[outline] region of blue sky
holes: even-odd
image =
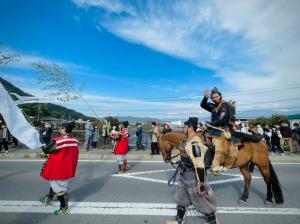
[[[297,99],[295,95],[299,93],[300,84],[299,77],[299,28],[300,17],[297,13],[300,7],[299,1],[274,1],[270,4],[266,1],[251,1],[242,3],[238,1],[196,1],[192,0],[182,1],[128,1],[86,0],[61,1],[57,0],[47,1],[18,1],[14,0],[6,1],[0,0],[0,50],[5,53],[21,53],[21,61],[0,67],[0,75],[20,87],[51,102],[51,100],[36,82],[38,74],[30,63],[39,61],[46,62],[54,62],[66,68],[75,78],[77,87],[84,82],[83,95],[100,117],[108,115],[145,116],[176,119],[180,117],[197,116],[206,116],[205,112],[199,108],[199,102],[205,89],[217,86],[224,92],[225,97],[237,100],[240,112],[256,109],[268,113],[275,110],[293,113],[300,109],[290,109]],[[93,115],[84,102],[71,102],[64,105],[89,115]]]

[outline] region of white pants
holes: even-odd
[[[123,161],[127,158],[127,154],[123,155],[118,154],[117,156],[116,154],[116,161],[121,165],[125,164],[124,163]]]
[[[69,188],[69,186],[68,188],[69,182],[70,180],[68,179],[66,180],[53,180],[49,181],[49,183],[51,187],[56,194],[62,192],[68,192]]]

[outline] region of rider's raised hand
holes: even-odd
[[[205,98],[209,98],[211,94],[210,90],[206,89],[208,90],[205,90],[204,95]]]

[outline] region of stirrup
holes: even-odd
[[[61,208],[57,210],[55,210],[53,214],[57,216],[63,216],[68,214],[69,212],[68,213],[68,208]]]
[[[45,197],[41,197],[39,200],[43,205],[48,206],[52,205],[52,199],[51,199],[47,196],[43,196]]]

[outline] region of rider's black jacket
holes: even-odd
[[[204,97],[200,105],[201,105],[202,108],[212,113],[211,116],[211,125],[221,127],[230,127],[229,121],[230,117],[229,108],[228,104],[226,102],[222,101],[222,103],[220,106],[213,103],[208,102],[208,98]]]

